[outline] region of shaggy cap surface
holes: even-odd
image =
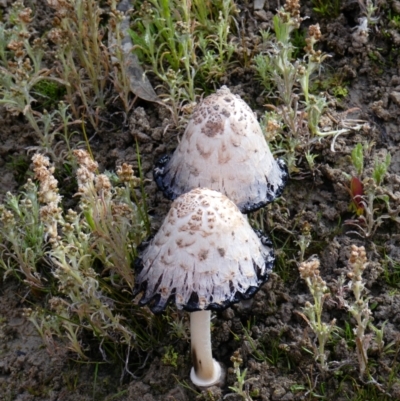
[[[228,88],[224,86],[214,94],[207,97],[197,106],[182,138],[172,157],[166,156],[159,161],[154,170],[154,177],[157,184],[167,198],[172,199],[194,188],[201,187],[206,187],[223,193],[237,205],[242,212],[249,212],[257,209],[272,201],[281,194],[287,181],[288,175],[286,167],[282,160],[275,160],[271,153],[260,126],[254,114],[247,104],[238,96],[232,94]]]
[[[159,231],[147,245],[136,262],[137,273],[134,294],[144,292],[139,304],[149,304],[154,313],[162,312],[168,303],[174,301],[179,309],[185,309],[191,311],[209,309],[223,309],[242,299],[249,299],[268,278],[275,260],[271,242],[268,238],[257,233],[250,226],[247,219],[229,199],[221,193],[203,188],[197,188],[177,198],[173,203]]]

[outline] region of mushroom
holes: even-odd
[[[251,298],[268,278],[275,260],[271,241],[260,233],[252,229],[245,215],[223,194],[206,188],[197,188],[178,197],[173,203],[160,229],[151,241],[143,247],[135,264],[137,271],[134,295],[144,292],[138,304],[144,305],[148,304],[154,313],[161,313],[170,302],[175,302],[177,307],[190,312],[192,369],[190,377],[193,383],[200,387],[207,387],[222,381],[222,370],[219,363],[212,358],[210,329],[210,310],[222,310],[234,303]]]
[[[164,156],[158,162],[153,172],[154,178],[158,186],[167,198],[172,200],[183,193],[198,187],[206,187],[223,193],[237,205],[242,212],[247,213],[263,207],[281,195],[288,178],[287,169],[282,159],[275,160],[269,148],[255,115],[246,103],[239,96],[233,95],[227,87],[223,86],[215,93],[207,97],[196,107],[183,136],[177,148],[172,156]]]

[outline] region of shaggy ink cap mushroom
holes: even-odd
[[[198,188],[180,196],[172,203],[171,208],[158,232],[141,253],[136,262],[136,276],[135,295],[142,291],[141,305],[148,304],[154,313],[161,313],[168,303],[174,301],[178,308],[189,311],[208,310],[222,310],[243,299],[249,299],[268,278],[275,260],[271,240],[252,229],[247,219],[229,199],[221,193],[205,188]]]
[[[207,97],[197,106],[181,140],[177,148],[171,157],[165,156],[158,161],[153,172],[154,178],[158,186],[167,198],[172,200],[183,193],[198,187],[206,187],[223,193],[237,205],[242,212],[247,213],[263,207],[281,195],[288,178],[287,167],[281,159],[275,160],[269,148],[255,115],[249,107],[239,96],[232,94],[227,87],[223,86],[215,93]]]
[[[253,231],[247,219],[231,201],[221,193],[205,188],[197,188],[176,198],[160,229],[152,240],[145,246],[136,262],[137,274],[134,295],[143,292],[140,305],[148,304],[154,313],[162,312],[168,303],[174,301],[178,308],[190,311],[191,351],[193,367],[189,376],[195,385],[202,388],[222,384],[224,374],[220,364],[212,358],[210,326],[211,310],[219,310],[243,299],[249,299],[268,278],[275,259],[270,240]]]

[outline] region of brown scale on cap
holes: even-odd
[[[135,294],[144,291],[140,304],[149,304],[153,312],[161,312],[169,301],[175,300],[178,308],[187,310],[222,309],[235,302],[251,297],[262,283],[266,281],[274,263],[274,257],[271,243],[267,240],[262,241],[249,224],[247,219],[231,201],[221,193],[204,188],[197,188],[181,196],[175,200],[159,231],[138,258]]]
[[[224,86],[215,93],[207,97],[197,106],[182,138],[177,148],[171,158],[165,157],[160,160],[153,171],[156,182],[167,198],[174,199],[183,193],[187,192],[194,188],[206,187],[223,193],[235,203],[242,212],[249,212],[257,209],[272,201],[281,194],[286,183],[288,175],[283,161],[274,159],[267,144],[259,124],[254,114],[247,104],[238,96],[232,94],[228,88]]]

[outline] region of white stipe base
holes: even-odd
[[[223,371],[220,364],[214,359],[213,358],[214,372],[214,376],[207,380],[203,380],[197,377],[194,368],[191,369],[190,378],[193,384],[197,386],[198,387],[205,388],[210,387],[214,385],[220,385],[223,380]]]

